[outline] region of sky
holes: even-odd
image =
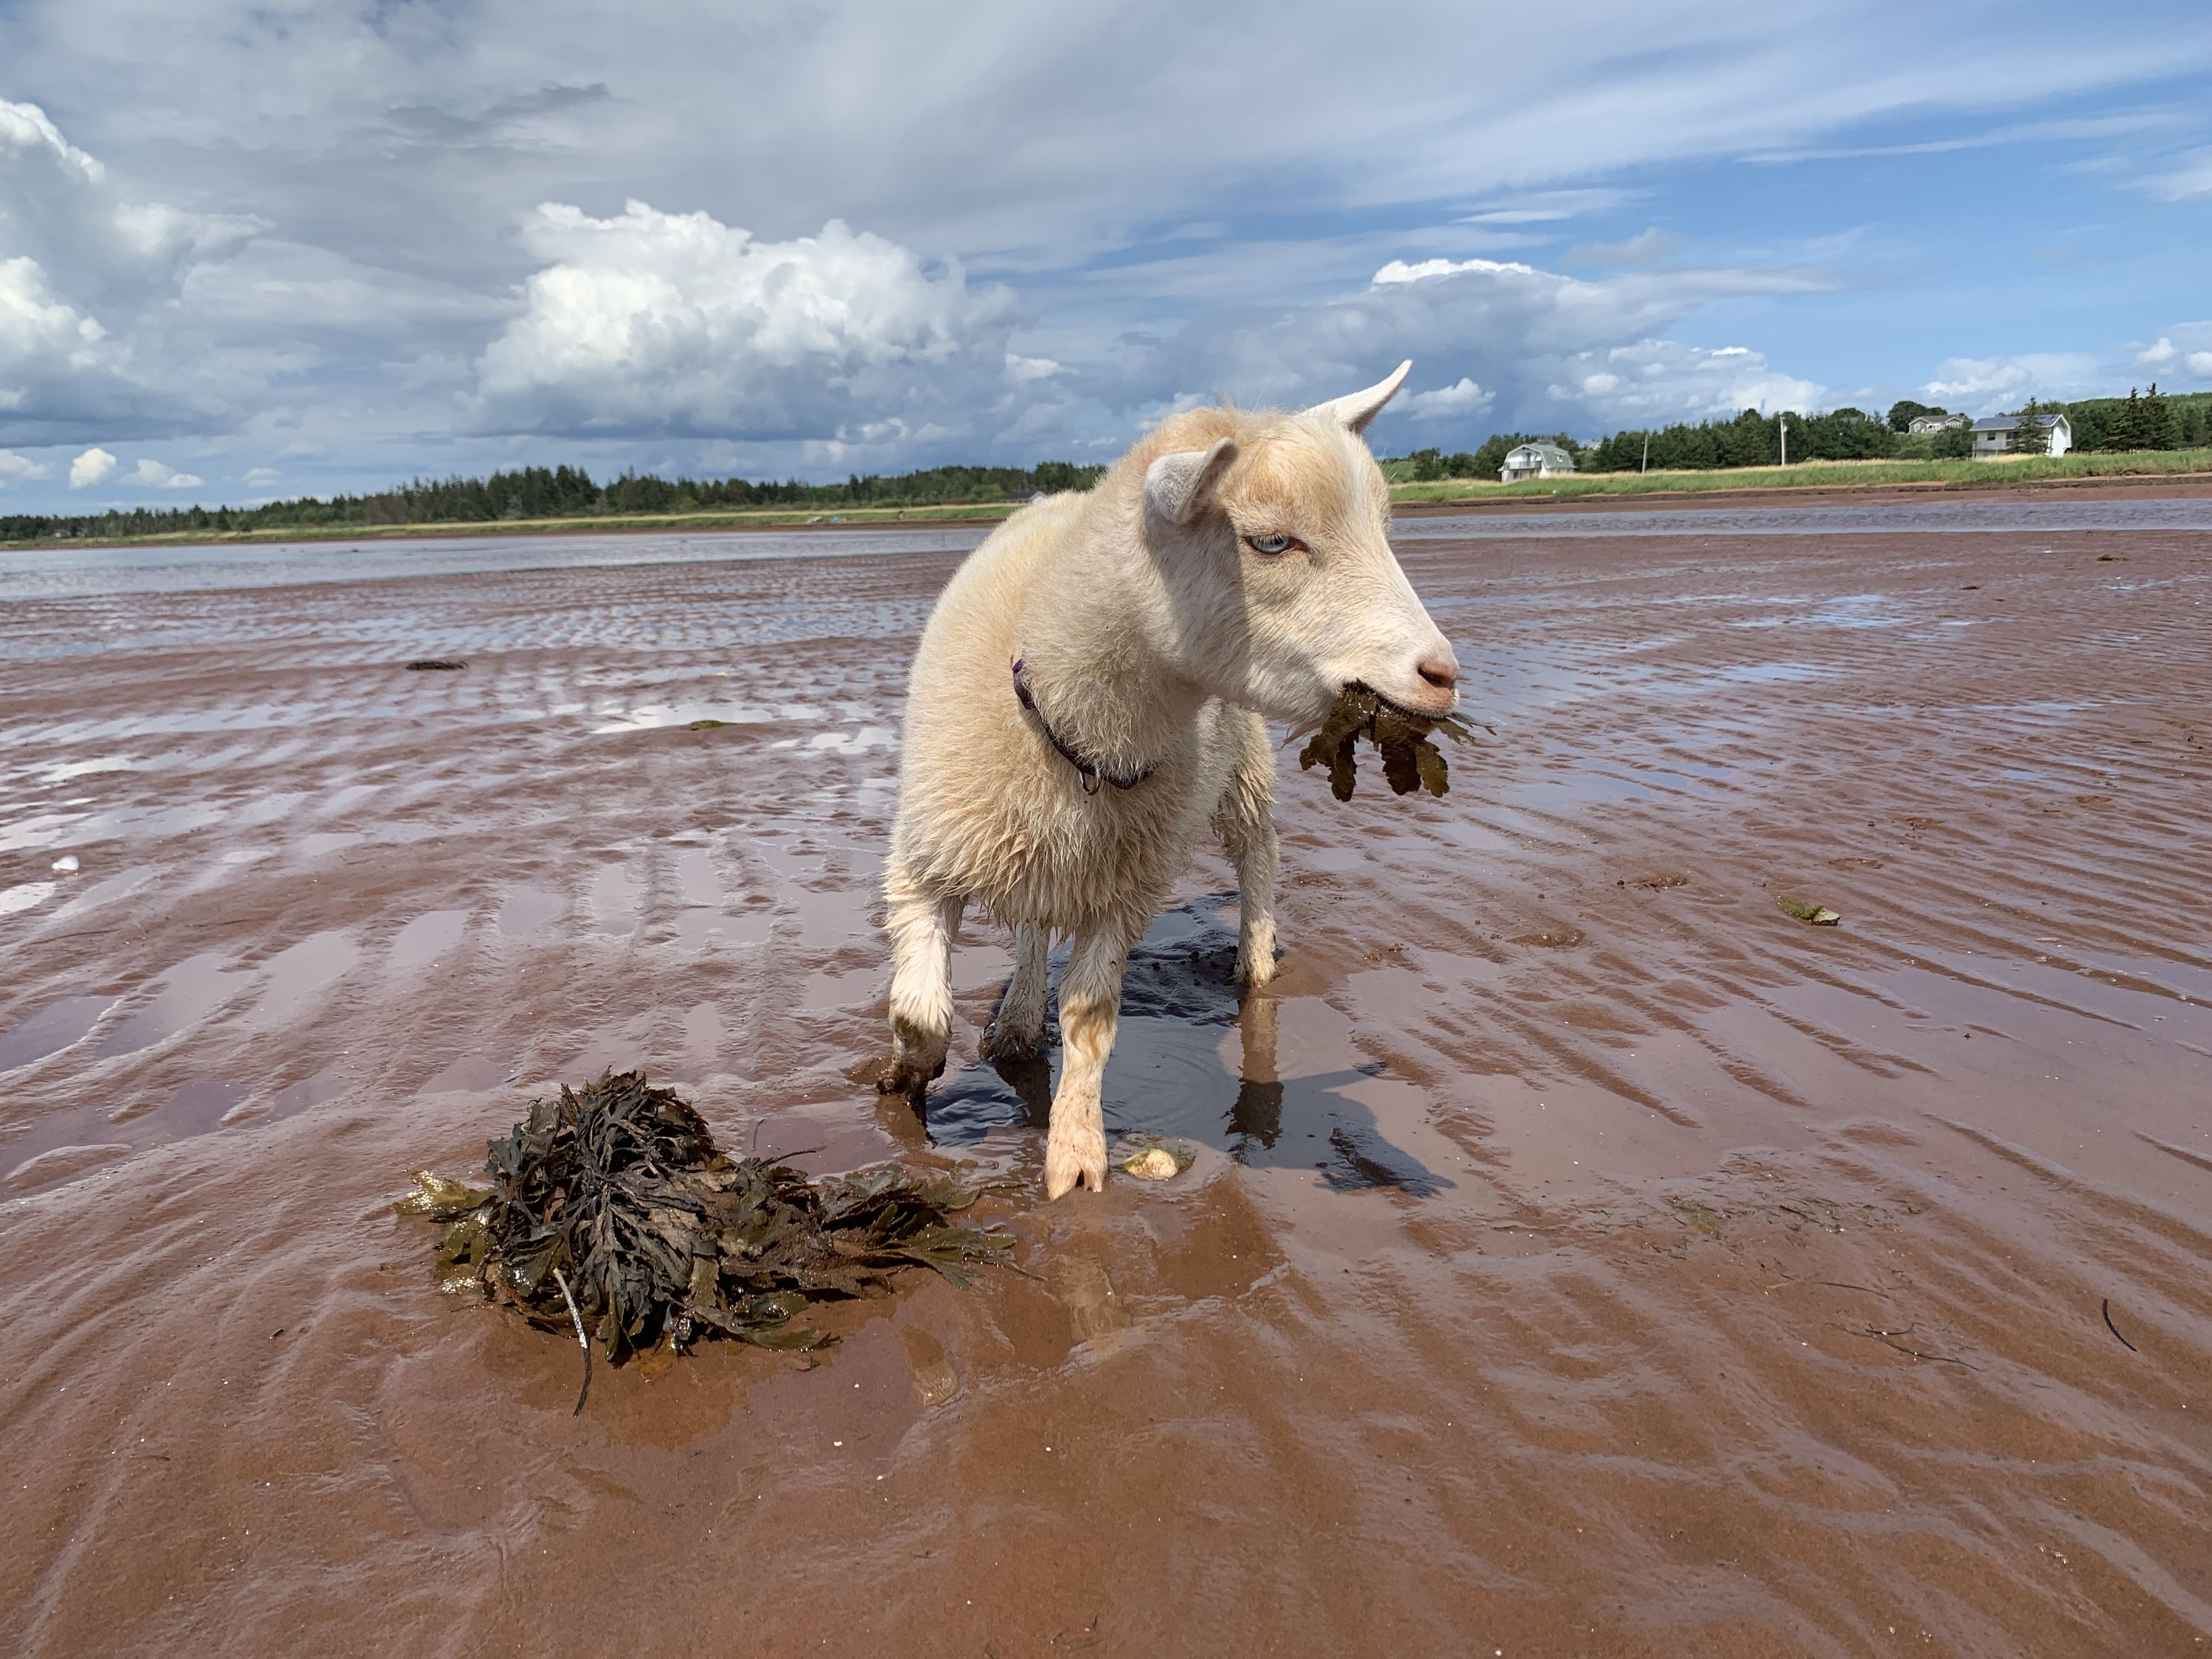
[[[2212,5],[2175,0],[2031,9],[2007,0],[1903,8],[1812,0],[1401,3],[771,0],[746,4],[589,0],[0,0],[0,513],[260,501],[522,465],[821,479],[948,463],[1108,459],[1174,409],[1219,398],[1291,407],[1363,387],[1412,357],[1407,388],[1370,435],[1380,453],[1472,447],[1493,430],[1603,432],[1759,408],[1884,410],[1905,396],[1979,415],[2047,398],[2212,387]]]

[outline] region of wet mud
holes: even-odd
[[[318,549],[256,563],[0,570],[0,1650],[21,1654],[599,1654],[665,1642],[742,1653],[2191,1654],[2212,1638],[2212,504],[2168,501],[2099,529],[1995,503],[1927,525],[1854,509],[1650,526],[1652,514],[1407,525],[1401,556],[1467,665],[1468,710],[1498,735],[1454,757],[1449,796],[1335,799],[1284,757],[1283,970],[1261,999],[1231,985],[1237,904],[1226,863],[1204,856],[1135,955],[1105,1101],[1111,1137],[1166,1136],[1198,1153],[1184,1175],[1044,1206],[1036,1195],[1054,1054],[1024,1068],[979,1059],[1008,943],[971,917],[957,960],[954,1057],[923,1112],[875,1095],[887,957],[873,921],[906,661],[959,538],[852,538],[811,557],[755,557],[747,539],[418,558],[387,546],[334,580]],[[467,1170],[535,1091],[631,1064],[679,1087],[726,1144],[832,1172],[895,1156],[1017,1182],[988,1205],[1026,1269],[828,1310],[842,1343],[817,1364],[714,1346],[658,1375],[603,1370],[577,1419],[574,1348],[438,1290],[420,1228],[389,1212],[411,1169]],[[1777,908],[1784,894],[1841,914],[1814,928]]]

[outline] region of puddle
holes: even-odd
[[[388,973],[403,973],[418,969],[452,951],[460,941],[471,912],[465,909],[441,909],[426,912],[406,923],[394,938],[385,966]]]
[[[313,1006],[327,989],[352,969],[361,959],[360,948],[346,935],[337,931],[315,933],[277,954],[264,965],[270,988],[252,1013],[252,1024],[264,1027],[289,1022]]]
[[[510,890],[500,909],[497,924],[501,933],[514,938],[529,938],[568,913],[571,902],[566,896],[532,887],[522,886]]]
[[[468,1055],[447,1064],[420,1087],[422,1094],[489,1091],[504,1084],[512,1068],[511,1063],[500,1061],[483,1055]]]
[[[163,976],[161,989],[149,1003],[130,1016],[101,1042],[97,1051],[101,1059],[135,1053],[173,1036],[218,1008],[253,976],[247,973],[222,971],[227,959],[221,952],[205,952],[180,962]]]
[[[767,724],[780,718],[775,709],[702,702],[665,705],[647,705],[611,712],[591,729],[595,735],[686,726],[697,720],[712,720],[728,726]]]
[[[597,932],[613,938],[635,934],[641,924],[645,884],[623,866],[610,865],[600,869],[593,878],[588,900]]]
[[[12,1070],[45,1058],[82,1039],[107,1010],[119,999],[112,997],[80,996],[60,999],[0,1034],[0,1073]]]
[[[58,891],[58,884],[49,880],[17,884],[0,890],[0,915],[16,914],[34,908]]]
[[[723,891],[710,852],[704,848],[688,848],[678,853],[674,864],[681,902],[688,906],[719,906],[723,900]]]
[[[1232,979],[1236,937],[1218,915],[1234,899],[1218,897],[1188,902],[1158,917],[1131,956],[1124,982],[1122,1018],[1103,1085],[1103,1116],[1109,1141],[1135,1133],[1184,1138],[1214,1147],[1248,1166],[1309,1169],[1339,1191],[1387,1186],[1421,1198],[1453,1185],[1401,1145],[1425,1118],[1426,1099],[1410,1083],[1386,1077],[1379,1061],[1300,1071],[1325,1054],[1342,1054],[1341,1030],[1308,1032],[1304,1025],[1346,1027],[1346,1018],[1315,999],[1257,997],[1244,1006]],[[1028,1062],[979,1062],[942,1079],[927,1101],[926,1126],[931,1139],[940,1146],[975,1147],[1002,1128],[1040,1133],[1047,1127],[1058,1055]],[[1278,1059],[1287,1054],[1293,1075],[1279,1076]],[[1241,1056],[1236,1064],[1224,1063],[1224,1048]],[[868,970],[878,991],[881,970]]]

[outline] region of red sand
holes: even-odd
[[[2191,1653],[2212,1638],[2212,954],[2204,944],[2212,873],[2212,536],[2022,532],[1407,542],[1406,564],[1469,665],[1469,707],[1499,732],[1437,803],[1366,789],[1346,807],[1285,760],[1285,976],[1240,1016],[1219,970],[1235,914],[1210,863],[1140,954],[1108,1092],[1113,1129],[1164,1128],[1206,1145],[1189,1175],[1042,1206],[1031,1079],[973,1061],[1006,956],[976,923],[957,964],[962,1024],[931,1128],[850,1080],[881,1053],[884,952],[871,921],[904,662],[949,555],[561,570],[11,604],[0,714],[0,1649],[23,1655],[742,1652],[1745,1655]],[[998,1207],[1028,1267],[963,1293],[932,1279],[832,1316],[846,1340],[820,1366],[716,1346],[656,1379],[604,1369],[578,1419],[574,1349],[436,1291],[425,1228],[387,1211],[415,1166],[466,1172],[533,1091],[631,1061],[678,1083],[724,1134],[830,1170],[888,1156],[971,1158],[1024,1183]],[[1809,929],[1774,908],[1785,890],[1842,910],[1839,929]]]

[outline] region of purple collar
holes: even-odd
[[[1060,738],[1042,714],[1024,676],[1024,659],[1018,657],[1012,666],[1013,690],[1022,708],[1035,718],[1041,731],[1052,747],[1078,771],[1085,793],[1097,794],[1103,781],[1120,789],[1127,791],[1146,781],[1157,770],[1158,762],[1149,763],[1133,774],[1111,772]]]

